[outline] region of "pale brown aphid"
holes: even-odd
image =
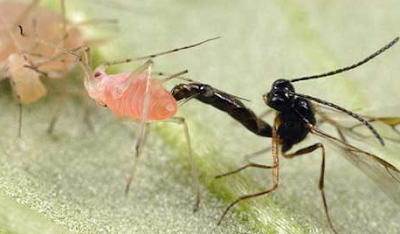
[[[77,27],[68,23],[65,17],[64,1],[60,1],[61,10],[62,14],[37,6],[40,0],[34,0],[30,4],[18,3],[0,3],[0,79],[9,78],[20,104],[28,104],[36,101],[48,94],[46,89],[39,77],[43,75],[49,78],[62,79],[66,77],[66,75],[76,64],[74,60],[71,56],[60,53],[56,50],[24,38],[19,35],[18,25],[24,25],[27,31],[58,45],[63,46],[72,50],[84,46],[84,40],[82,34]],[[63,89],[58,99],[48,131],[51,132],[61,109],[61,104],[65,94],[65,84],[63,84]],[[20,130],[21,128],[21,120],[20,121]]]

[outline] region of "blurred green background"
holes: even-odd
[[[131,194],[125,198],[123,193],[127,175],[132,164],[137,124],[126,121],[118,121],[105,109],[93,107],[92,119],[95,129],[90,133],[82,120],[84,111],[81,104],[69,97],[52,137],[45,133],[53,106],[54,96],[25,108],[23,138],[17,138],[17,105],[11,95],[0,94],[0,233],[266,233],[331,233],[325,217],[318,187],[320,160],[319,152],[293,160],[281,159],[280,184],[278,190],[269,196],[241,203],[232,210],[220,226],[216,226],[217,220],[227,205],[237,196],[262,190],[272,185],[270,172],[252,170],[218,181],[213,180],[214,175],[234,169],[246,163],[244,155],[270,145],[270,140],[254,136],[223,113],[192,100],[181,107],[178,115],[187,118],[202,184],[202,203],[198,213],[191,213],[194,201],[184,139],[178,126],[159,123],[150,134]],[[69,18],[106,18],[119,20],[118,30],[96,26],[85,28],[88,35],[104,35],[111,40],[99,49],[103,60],[109,60],[147,54],[177,47],[220,35],[221,39],[194,49],[156,59],[155,70],[171,73],[189,68],[191,78],[211,85],[225,91],[250,99],[249,107],[260,113],[267,109],[261,98],[276,78],[290,78],[320,73],[358,61],[400,34],[400,2],[395,0],[371,1],[305,1],[283,0],[257,1],[176,1],[158,0],[140,1],[81,1],[66,1]],[[325,186],[333,222],[340,233],[398,233],[400,227],[399,207],[385,196],[374,183],[332,150],[328,150]],[[319,97],[351,109],[389,107],[398,114],[400,49],[398,45],[367,65],[341,76],[296,84],[297,91]],[[256,159],[269,165],[272,159],[268,153]],[[131,70],[139,64],[131,64],[117,68],[123,70]],[[57,9],[57,0],[42,2]],[[397,154],[386,155],[400,166]],[[305,144],[317,141],[312,138]]]

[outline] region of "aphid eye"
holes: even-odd
[[[96,73],[95,71],[94,77],[96,78],[100,76],[101,74],[101,73],[97,71]]]
[[[212,88],[208,85],[203,85],[200,87],[200,91],[202,95],[206,97],[210,97],[210,96],[214,95],[214,92]]]

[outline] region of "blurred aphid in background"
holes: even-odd
[[[64,0],[59,0],[59,8],[60,13],[42,7],[38,5],[41,0],[34,0],[29,4],[0,2],[0,79],[9,78],[20,106],[19,129],[19,135],[21,135],[22,121],[22,105],[34,102],[42,98],[46,95],[48,90],[40,79],[42,77],[53,79],[58,79],[60,82],[60,88],[48,129],[48,133],[52,133],[55,124],[60,114],[65,97],[67,94],[67,79],[69,74],[76,65],[75,58],[68,54],[63,53],[53,48],[36,42],[20,36],[18,25],[22,25],[27,33],[40,37],[47,41],[74,51],[80,50],[84,46],[91,42],[84,39],[84,35],[81,30],[82,26],[107,23],[115,24],[116,20],[90,20],[74,23],[69,22],[66,18],[66,8]]]
[[[352,65],[329,72],[317,75],[288,80],[284,79],[279,79],[274,82],[270,91],[263,96],[265,104],[277,111],[274,123],[271,129],[273,165],[250,163],[236,170],[216,176],[219,178],[234,174],[251,167],[272,170],[273,186],[266,190],[257,193],[240,196],[227,207],[221,216],[219,224],[231,208],[240,201],[264,195],[276,190],[278,186],[279,170],[279,154],[277,150],[281,149],[282,156],[289,159],[308,154],[321,148],[322,158],[319,186],[326,216],[330,226],[334,232],[338,233],[333,224],[329,215],[328,205],[324,190],[325,164],[325,147],[323,143],[319,142],[300,149],[292,153],[287,153],[293,146],[301,142],[311,133],[319,139],[334,147],[342,155],[377,183],[391,199],[400,205],[400,170],[396,167],[383,159],[375,155],[350,144],[349,138],[367,140],[368,136],[363,137],[356,131],[357,127],[364,126],[383,148],[385,144],[383,139],[393,140],[377,132],[372,124],[378,122],[385,124],[394,131],[398,133],[395,127],[400,123],[400,118],[396,117],[384,118],[365,118],[340,106],[314,97],[296,92],[292,83],[331,76],[353,69],[371,60],[391,47],[400,39],[396,38],[388,44],[364,59]],[[335,128],[338,133],[338,137],[328,134],[317,127],[317,125],[329,124]],[[343,118],[343,116],[359,122],[348,126],[340,124],[338,114]]]
[[[59,79],[63,84],[63,89],[59,96],[48,131],[51,132],[58,116],[61,106],[60,102],[65,94],[65,79],[68,73],[76,64],[71,57],[58,53],[55,49],[41,45],[31,40],[21,37],[19,33],[18,25],[23,25],[28,32],[39,36],[54,43],[73,49],[78,48],[84,45],[84,40],[82,34],[76,25],[70,24],[65,17],[65,10],[64,1],[60,1],[61,14],[51,10],[38,6],[39,0],[34,0],[30,4],[18,3],[0,3],[0,55],[1,77],[10,79],[13,88],[20,105],[20,111],[19,134],[21,136],[22,104],[28,104],[36,101],[43,97],[47,94],[47,90],[39,76],[43,76],[54,79]]]

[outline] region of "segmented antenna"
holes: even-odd
[[[399,37],[396,37],[390,42],[386,45],[375,52],[364,59],[352,65],[342,68],[341,68],[328,72],[317,75],[303,77],[290,80],[290,82],[294,82],[306,80],[315,79],[334,75],[348,71],[353,69],[366,63],[376,57],[382,53],[387,50],[399,41]]]
[[[132,58],[125,59],[119,60],[109,61],[102,64],[103,66],[108,67],[116,64],[127,63],[133,62],[141,60],[153,59],[153,58],[168,54],[173,53],[195,47],[201,45],[210,41],[216,40],[222,38],[219,36],[217,37],[215,37],[208,39],[202,41],[194,44],[169,50],[162,52],[157,53],[149,55]]]
[[[332,103],[313,97],[308,95],[296,93],[289,91],[284,91],[287,93],[292,96],[300,97],[303,98],[308,99],[333,108],[343,112],[359,121],[369,129],[378,140],[383,147],[385,144],[383,139],[380,135],[369,122],[359,115],[344,108]]]

